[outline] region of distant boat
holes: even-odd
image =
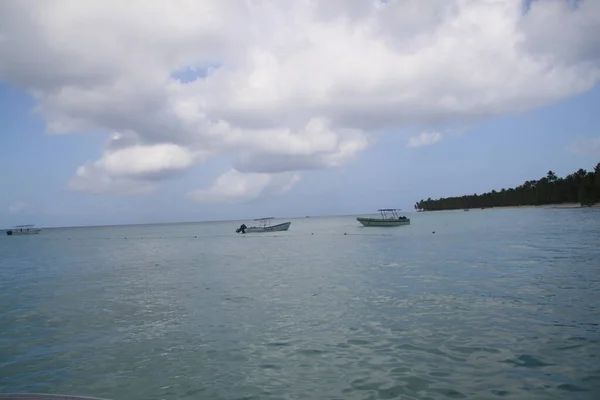
[[[381,218],[357,217],[357,221],[361,223],[364,227],[390,227],[406,225],[410,225],[410,219],[404,216],[399,216],[397,211],[402,211],[399,209],[379,209],[380,215],[381,213]]]
[[[467,208],[467,209],[462,210],[466,212],[469,211],[471,210]]]
[[[257,226],[246,227],[244,223],[235,231],[238,233],[253,233],[268,232],[287,231],[292,222],[286,222],[274,225],[270,224],[273,217],[268,217],[264,218],[260,218],[253,220],[258,222]]]
[[[36,234],[40,233],[41,229],[40,228],[36,228],[35,225],[18,225],[6,231],[7,236],[20,235],[29,235]]]

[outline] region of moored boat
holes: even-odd
[[[410,225],[410,219],[404,216],[399,216],[397,212],[402,210],[396,209],[379,209],[380,215],[381,213],[381,218],[361,217],[357,217],[357,221],[361,223],[364,227],[390,227],[406,225]]]
[[[19,225],[7,230],[6,233],[8,236],[19,235],[29,235],[36,234],[40,233],[41,229],[40,228],[36,228],[35,225]]]
[[[270,232],[287,231],[292,222],[286,222],[274,225],[271,225],[271,220],[274,218],[272,217],[263,218],[255,219],[257,226],[246,227],[244,223],[235,231],[238,233],[251,233]]]

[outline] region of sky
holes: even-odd
[[[371,213],[380,208],[395,207],[410,210],[419,199],[468,194],[513,187],[552,170],[560,176],[600,163],[600,1],[554,0],[300,0],[292,2],[257,0],[218,1],[90,0],[75,2],[68,0],[2,0],[0,8],[0,227],[31,223],[44,227],[239,219]]]

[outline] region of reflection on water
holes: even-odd
[[[468,212],[424,213],[412,217],[412,226],[395,228],[361,228],[352,217],[296,219],[287,233],[261,235],[235,235],[236,222],[47,230],[37,237],[0,239],[0,392],[33,392],[74,394],[116,399],[178,399],[193,398],[236,399],[393,399],[499,398],[600,399],[600,249],[600,212],[592,210],[493,210]]]

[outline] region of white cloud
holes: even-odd
[[[155,182],[164,179],[193,165],[195,158],[202,154],[194,154],[186,148],[172,144],[160,144],[144,146],[134,144],[129,147],[120,147],[114,143],[122,140],[122,136],[117,135],[112,138],[113,143],[112,148],[104,153],[103,157],[96,161],[88,162],[77,169],[76,176],[70,181],[70,187],[75,190],[97,193],[146,194],[155,191]]]
[[[423,132],[418,135],[411,137],[408,142],[408,147],[418,147],[432,145],[442,140],[444,136],[439,132]]]
[[[586,157],[600,157],[600,137],[596,137],[594,138],[587,138],[585,139],[581,138],[574,141],[570,144],[569,149],[574,154]]]
[[[166,3],[157,0],[133,1],[100,0],[72,1],[3,0],[0,4],[0,78],[31,91],[49,132],[62,133],[103,130],[118,135],[107,144],[103,157],[80,167],[70,187],[94,192],[147,193],[155,189],[156,184],[217,154],[233,157],[235,170],[253,180],[263,173],[273,174],[339,166],[350,162],[370,144],[373,132],[417,126],[427,132],[449,122],[465,124],[491,116],[523,111],[590,90],[600,79],[600,1],[585,1],[568,8],[566,0],[535,1],[524,15],[521,0],[460,0],[320,1],[270,2],[259,0],[240,2],[231,0]],[[193,71],[198,79],[182,82],[173,76],[182,71]]]
[[[189,197],[195,201],[206,203],[219,203],[223,202],[234,203],[238,203],[250,201],[262,196],[282,194],[289,190],[300,178],[299,174],[287,172],[271,174],[265,173],[242,173],[233,169],[219,176],[211,187],[205,190],[196,190],[190,193]]]
[[[94,162],[89,162],[77,168],[75,175],[69,183],[69,187],[73,190],[82,191],[97,194],[108,194],[131,195],[150,194],[156,190],[156,182],[142,179],[137,179],[125,177],[113,176],[101,167],[102,159]]]
[[[14,203],[9,206],[8,210],[10,214],[17,214],[21,213],[26,210],[28,204],[22,201],[19,201]]]
[[[137,145],[113,151],[108,153],[100,160],[99,164],[109,173],[116,176],[131,175],[149,175],[185,169],[189,167],[193,164],[193,155],[188,149],[172,144],[159,144],[161,145],[141,146]]]

